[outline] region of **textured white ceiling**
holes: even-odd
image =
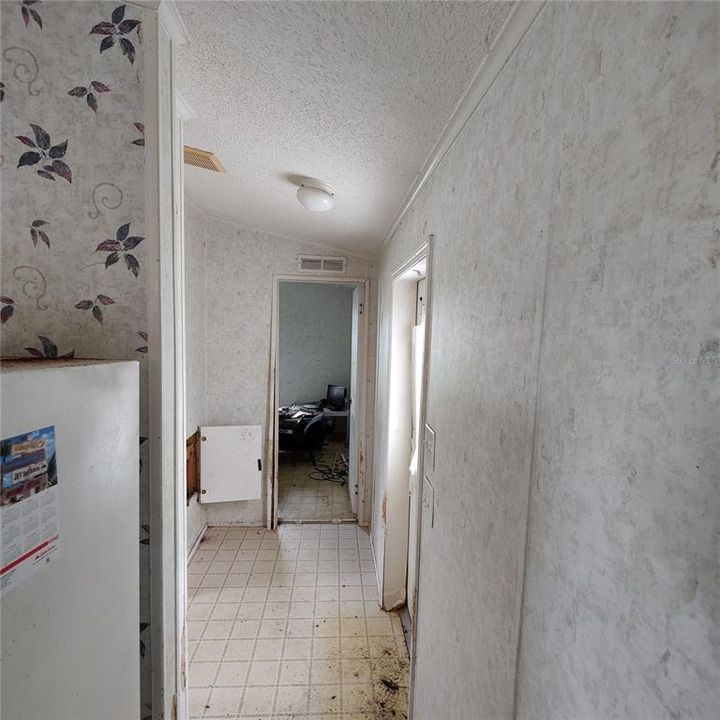
[[[511,3],[481,2],[177,2],[191,40],[178,51],[178,87],[198,117],[186,123],[185,143],[216,152],[228,172],[221,176],[187,166],[186,186],[189,196],[214,215],[341,249],[372,252],[379,244],[511,8]],[[336,206],[327,213],[308,213],[296,200],[292,175],[314,176],[334,186]]]

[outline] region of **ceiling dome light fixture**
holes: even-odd
[[[297,198],[301,205],[306,209],[313,212],[323,212],[331,209],[334,205],[335,197],[333,189],[324,182],[310,178],[302,178],[297,191]]]

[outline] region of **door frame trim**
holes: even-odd
[[[421,383],[420,422],[421,434],[419,441],[424,449],[425,430],[427,419],[428,391],[430,372],[433,308],[434,302],[433,293],[435,234],[429,234],[424,242],[403,261],[394,268],[391,274],[391,286],[394,292],[394,283],[425,258],[426,263],[425,276],[427,280],[426,295],[423,371]],[[419,479],[416,526],[415,592],[409,642],[410,656],[410,684],[408,718],[413,716],[413,688],[415,680],[418,632],[417,621],[421,597],[419,590],[421,575],[421,545],[422,511],[424,483],[424,450],[418,455],[418,473]],[[386,364],[387,377],[391,378],[392,338],[391,337]],[[385,580],[383,576],[380,591],[383,598]],[[408,542],[407,549],[409,553],[410,540],[409,535],[410,523],[408,523]],[[393,303],[391,294],[391,314],[393,311]],[[407,608],[407,592],[404,606]],[[385,544],[383,554],[387,549]],[[390,322],[392,328],[392,316]]]
[[[425,429],[427,420],[428,392],[430,372],[433,308],[434,303],[433,290],[433,265],[435,245],[435,234],[430,234],[421,249],[425,251],[426,265],[426,287],[425,326],[423,356],[423,369],[421,385],[420,419],[419,423],[421,432],[420,441],[422,449],[418,457],[418,472],[420,480],[419,485],[417,510],[416,535],[415,581],[415,595],[411,620],[410,689],[408,696],[408,719],[413,717],[413,688],[415,680],[418,630],[417,624],[420,596],[419,588],[420,584],[422,520],[422,510],[425,472],[424,461]]]
[[[360,321],[357,354],[359,386],[352,394],[358,396],[360,406],[357,423],[357,454],[356,458],[358,485],[357,519],[360,526],[369,523],[369,510],[366,506],[366,487],[368,474],[367,459],[367,448],[368,444],[367,429],[369,347],[370,277],[354,277],[288,274],[274,274],[273,279],[271,338],[270,394],[268,406],[267,428],[269,428],[266,452],[269,469],[266,481],[266,526],[270,529],[276,529],[278,524],[277,506],[278,502],[278,449],[276,440],[278,435],[277,399],[279,395],[279,286],[283,282],[325,284],[334,285],[353,285],[362,289],[362,311]]]

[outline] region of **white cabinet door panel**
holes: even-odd
[[[201,427],[200,460],[200,502],[205,503],[212,503],[256,499],[261,498],[262,460],[263,433],[261,424],[248,426],[227,426]]]

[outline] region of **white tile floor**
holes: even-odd
[[[188,569],[189,696],[190,718],[289,718],[321,720],[400,720],[407,716],[408,657],[398,613],[386,613],[378,607],[375,572],[367,532],[353,524],[319,524],[311,525],[281,525],[277,533],[264,530],[212,527],[194,555]]]
[[[293,455],[281,455],[278,476],[279,480],[278,495],[278,516],[285,520],[335,520],[356,518],[351,508],[347,483],[343,484],[327,480],[317,480],[308,476],[316,470],[307,454],[297,453]],[[331,466],[336,453],[344,453],[347,457],[347,450],[344,443],[335,441],[330,443],[319,455],[324,462]]]

